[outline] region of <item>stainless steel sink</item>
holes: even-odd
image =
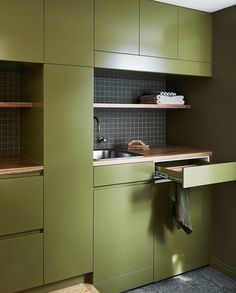
[[[98,160],[120,158],[138,157],[143,157],[142,155],[135,153],[128,152],[124,151],[118,151],[110,149],[104,149],[102,150],[94,150],[93,153],[93,158],[94,160]]]

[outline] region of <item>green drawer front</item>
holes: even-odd
[[[183,172],[183,187],[185,188],[199,186],[207,185],[211,184],[222,183],[236,180],[236,162],[232,162],[228,163],[214,164],[201,166],[185,168]]]
[[[43,234],[34,234],[34,235],[1,240],[0,241],[0,292],[9,293],[19,291],[38,286],[43,284]]]
[[[43,176],[36,176],[34,177],[17,178],[3,179],[0,180],[0,235],[4,235],[39,229],[43,227]]]
[[[107,166],[94,167],[94,186],[101,186],[117,184],[128,183],[142,181],[152,180],[153,176],[154,168],[154,166],[152,162],[148,163],[139,163],[127,164]]]

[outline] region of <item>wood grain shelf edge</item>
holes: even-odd
[[[0,108],[30,108],[32,107],[32,103],[30,102],[0,102]]]
[[[186,105],[168,104],[146,104],[127,104],[109,103],[95,103],[93,104],[94,108],[126,108],[145,109],[190,109],[190,105]]]

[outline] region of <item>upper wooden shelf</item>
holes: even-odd
[[[0,108],[30,108],[32,107],[32,103],[30,102],[0,102]]]
[[[190,105],[185,105],[167,104],[127,104],[109,103],[94,103],[94,108],[130,108],[149,109],[190,109]]]

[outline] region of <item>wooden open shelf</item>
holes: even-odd
[[[0,176],[3,175],[10,175],[26,173],[42,172],[43,171],[43,167],[42,165],[35,162],[28,158],[21,155],[4,155],[6,156],[1,155],[0,158]]]
[[[30,108],[32,107],[32,103],[30,102],[0,102],[0,108]]]
[[[94,108],[126,108],[151,109],[190,109],[190,105],[185,105],[167,104],[127,104],[109,103],[94,103]]]

